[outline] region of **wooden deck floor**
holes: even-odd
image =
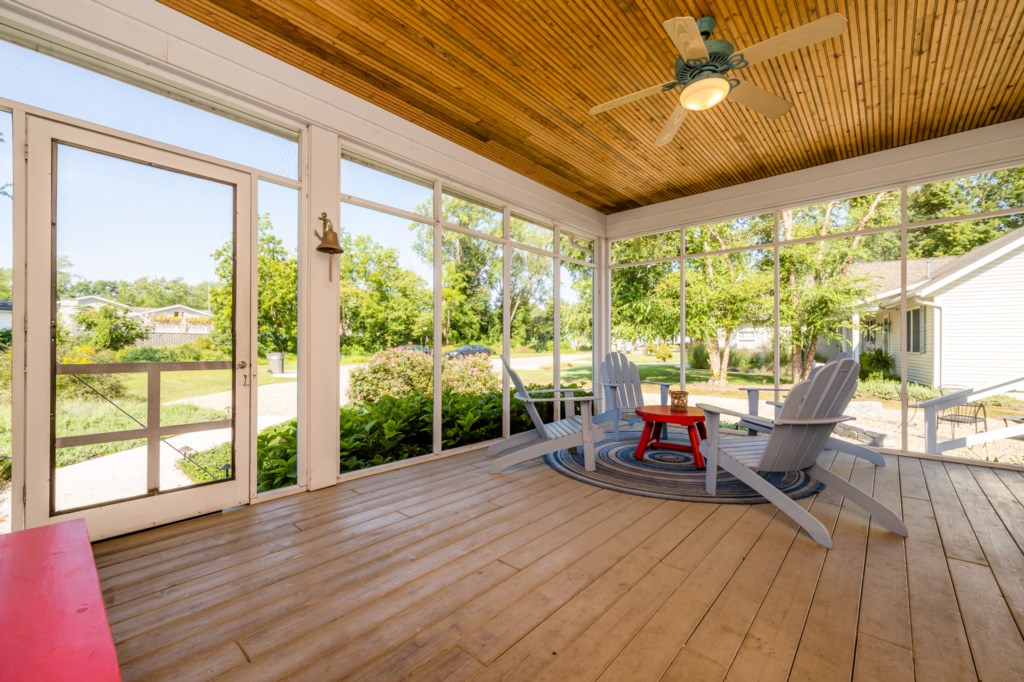
[[[536,462],[507,475],[489,475],[482,455],[462,455],[359,480],[319,491],[96,544],[94,548],[124,678],[264,680],[285,677],[320,681],[341,678],[368,680],[549,679],[560,680],[752,679],[855,680],[1024,680],[1024,477],[1020,473],[894,457],[881,469],[841,455],[830,467],[903,512],[911,534],[907,541],[871,524],[862,510],[828,491],[803,502],[834,532],[835,549],[827,552],[771,506],[691,504],[624,495],[579,484]]]

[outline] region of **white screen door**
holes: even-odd
[[[34,117],[29,119],[28,214],[28,384],[26,522],[32,526],[83,516],[95,540],[246,503],[250,500],[250,400],[253,357],[250,332],[251,274],[251,178],[247,173],[102,133]]]

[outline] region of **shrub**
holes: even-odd
[[[877,348],[861,354],[859,360],[861,366],[860,373],[860,378],[863,380],[869,377],[881,375],[891,379],[899,379],[893,374],[895,365],[893,357],[880,348]]]
[[[730,367],[742,371],[759,369],[765,366],[766,362],[771,362],[771,358],[759,352],[745,349],[738,349],[730,352]]]
[[[668,344],[662,342],[654,349],[653,354],[656,359],[662,362],[668,361],[672,356],[672,351]]]
[[[0,350],[0,404],[6,403],[10,402],[12,387],[12,351],[7,350]]]
[[[400,397],[424,394],[428,395],[432,392],[433,364],[431,356],[414,351],[392,349],[379,352],[372,357],[365,367],[353,369],[350,374],[349,396],[355,402],[376,402],[385,396]]]
[[[125,362],[186,362],[217,359],[223,355],[215,350],[207,339],[200,339],[207,342],[204,346],[200,346],[199,341],[192,343],[173,346],[142,346],[126,348],[119,352],[120,361]]]
[[[392,349],[376,353],[364,367],[353,369],[350,374],[349,397],[356,402],[376,402],[385,397],[403,398],[418,395],[428,395],[432,394],[433,366],[432,357],[421,352]],[[500,377],[492,368],[490,358],[480,355],[455,359],[442,360],[442,392],[481,394],[499,390]]]
[[[10,350],[12,345],[13,335],[12,329],[0,329],[0,351]]]
[[[857,389],[857,397],[896,401],[901,400],[900,381],[879,373],[875,373],[859,381]],[[917,402],[940,396],[940,390],[912,382],[908,382],[908,396],[911,401]]]
[[[693,369],[709,369],[709,355],[703,344],[697,344],[688,348],[687,353],[687,359],[689,367]]]
[[[339,410],[340,433],[339,466],[341,471],[357,470],[429,453],[433,449],[432,432],[433,399],[428,394],[402,397],[385,396],[373,403],[347,405]],[[447,450],[500,437],[502,425],[502,397],[499,391],[487,393],[442,393],[442,447]],[[257,437],[257,466],[258,490],[263,491],[294,484],[297,479],[297,428],[295,419],[260,431]],[[200,465],[220,477],[219,467],[230,460],[230,444],[222,444],[180,462],[180,467],[196,482],[214,480]],[[533,425],[523,403],[511,397],[511,433],[518,433],[532,429]],[[553,408],[550,403],[538,405],[542,420],[551,421]],[[539,390],[550,386],[529,385],[527,390]],[[591,395],[582,389],[577,395]]]
[[[78,318],[81,325],[88,334],[90,344],[97,348],[115,350],[129,346],[148,337],[149,331],[145,325],[137,319],[129,317],[126,312],[113,306],[105,306],[98,309],[88,310],[80,314]]]
[[[113,374],[91,374],[87,375],[62,375],[57,377],[57,392],[58,402],[78,400],[95,401],[104,399],[100,395],[110,398],[120,398],[126,393],[121,377]],[[94,364],[100,361],[107,361],[109,354],[102,354],[89,345],[81,345],[70,349],[58,349],[58,360],[63,364]]]
[[[480,394],[489,393],[500,391],[500,375],[493,370],[490,359],[483,355],[475,355],[458,359],[442,360],[442,393]]]

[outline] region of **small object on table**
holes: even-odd
[[[671,409],[674,411],[685,411],[688,406],[688,392],[684,390],[673,390],[669,392],[671,399]]]
[[[693,452],[695,468],[703,470],[706,463],[700,451],[700,440],[707,437],[704,412],[698,408],[687,408],[683,410],[677,410],[670,406],[645,406],[636,408],[636,415],[644,420],[644,427],[635,454],[636,459],[643,461],[644,452],[650,447],[689,452]],[[666,423],[686,427],[690,441],[689,445],[661,440]]]

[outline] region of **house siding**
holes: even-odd
[[[906,353],[908,380],[919,384],[934,385],[935,347],[935,323],[936,315],[934,309],[925,308],[925,351],[921,353]],[[901,346],[904,337],[903,328],[905,320],[900,316],[898,309],[891,312],[891,327],[887,352],[894,358],[895,370],[897,374],[901,373]],[[911,305],[908,310],[917,307]]]
[[[1024,376],[1024,304],[1018,298],[1024,289],[1024,243],[1018,248],[983,267],[952,283],[948,288],[936,293],[935,301],[943,310],[940,379],[942,384],[981,387]],[[1017,388],[1024,389],[1024,381]]]

